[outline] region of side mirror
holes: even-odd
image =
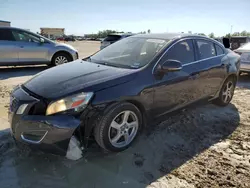
[[[167,73],[165,72],[169,72],[180,71],[182,69],[182,65],[180,61],[176,60],[172,60],[168,59],[170,60],[165,61],[162,66],[161,65],[159,71],[162,72]]]
[[[230,48],[230,39],[225,37],[224,39],[223,37],[223,44],[225,48]]]
[[[40,42],[41,44],[45,42],[43,38],[40,38]]]

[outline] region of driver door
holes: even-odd
[[[25,64],[34,64],[45,63],[49,62],[48,53],[49,49],[48,44],[40,42],[40,38],[37,36],[33,35],[30,33],[25,31],[19,30],[12,30],[12,33],[16,41],[16,43],[18,47],[18,53],[19,63],[20,65]]]
[[[158,117],[172,111],[185,106],[195,101],[200,98],[200,84],[198,77],[199,73],[199,69],[196,65],[196,57],[193,42],[193,40],[189,39],[187,40],[183,40],[173,45],[166,53],[160,61],[158,65],[161,65],[168,60],[179,60],[182,64],[182,69],[178,71],[168,72],[160,77],[155,77],[155,84],[154,88],[155,92],[154,99],[154,107],[153,109],[154,117]]]

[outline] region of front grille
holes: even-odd
[[[10,99],[10,111],[12,112],[16,111],[19,105],[19,103],[18,99],[14,98],[16,97],[11,96]]]

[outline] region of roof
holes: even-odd
[[[0,28],[7,29],[13,28],[14,29],[19,29],[21,28],[17,28],[8,26],[0,26]]]
[[[0,20],[0,22],[7,23],[12,23],[9,21]]]
[[[181,33],[160,33],[156,34],[136,34],[138,35],[132,37],[136,37],[149,38],[164,39],[171,40],[176,38],[189,37],[195,37],[193,36],[198,37],[207,38],[209,37],[198,35],[193,34]]]
[[[119,35],[120,36],[127,35],[131,36],[129,35],[136,35],[132,33],[112,33],[108,35]]]

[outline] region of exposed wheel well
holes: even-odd
[[[70,56],[70,58],[72,62],[73,58],[71,54],[69,52],[65,51],[59,51],[57,52],[52,56],[51,61],[53,61],[54,57],[58,54],[63,53],[67,55],[69,58]]]

